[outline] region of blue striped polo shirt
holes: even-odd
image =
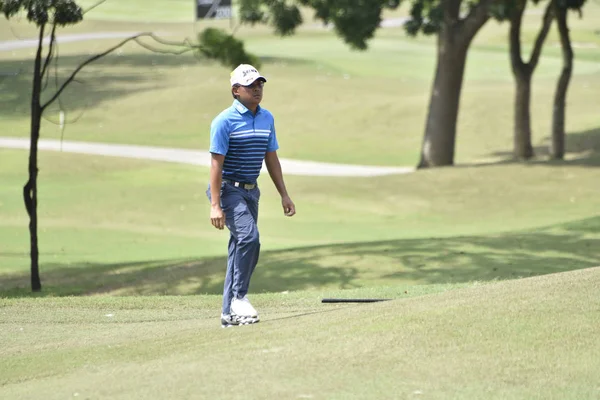
[[[242,182],[255,183],[260,173],[266,152],[276,151],[278,147],[273,116],[269,111],[259,106],[255,115],[236,99],[231,106],[220,113],[211,123],[210,140],[210,152],[225,156],[223,168],[223,178]]]

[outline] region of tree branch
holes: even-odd
[[[67,122],[66,120],[62,122],[59,120],[58,122],[49,117],[45,115],[42,115],[42,118],[46,121],[54,125],[59,126],[62,124],[60,123],[69,124],[78,122],[83,116],[87,110],[87,106],[85,104],[82,111],[76,117],[72,118],[70,118]],[[59,111],[65,113],[66,115],[66,111],[62,105],[59,106]],[[72,81],[80,83],[76,80]],[[60,104],[60,96],[58,100]]]
[[[41,73],[41,77],[44,82],[41,90],[43,91],[47,89],[50,74],[50,70],[48,69],[49,65],[54,57],[54,53],[56,49],[55,45],[56,43],[56,38],[55,34],[56,30],[56,24],[54,24],[51,31],[50,40],[50,44],[47,56],[42,69]]]
[[[529,0],[517,0],[515,7],[510,16],[509,43],[511,65],[514,73],[522,74],[525,65],[522,59],[521,48],[521,31],[522,19],[526,6],[526,2]]]
[[[31,177],[26,183],[23,188],[23,194],[25,206],[27,213],[30,218],[32,217],[33,210],[32,197],[31,199],[32,186]]]
[[[193,50],[194,46],[187,38],[182,42],[173,42],[158,38],[153,36],[153,39],[158,43],[170,46],[189,46],[184,48],[180,51],[168,50],[159,49],[151,46],[143,42],[138,38],[134,39],[137,44],[146,49],[156,53],[167,54],[180,55],[184,53]]]
[[[567,14],[568,10],[566,7],[555,4],[557,20],[557,24],[561,46],[563,53],[563,62],[564,66],[570,66],[574,55],[573,53],[567,19]]]
[[[460,6],[463,0],[444,0],[440,3],[442,3],[442,7],[444,11],[444,18],[446,23],[454,24],[459,20]]]
[[[554,2],[557,0],[550,0],[546,8],[543,20],[543,24],[541,29],[536,39],[533,51],[528,64],[532,70],[536,68],[538,62],[540,57],[543,44],[549,32],[554,16],[553,7],[554,9]]]
[[[43,41],[46,24],[42,24],[39,28],[38,45],[35,58],[34,65],[33,83],[31,103],[33,113],[33,109],[38,107],[40,102],[40,96],[42,80],[41,69],[41,64],[43,48]]]
[[[58,45],[56,48],[56,54],[54,57],[54,64],[55,62],[54,69],[54,76],[55,86],[57,89],[59,85],[58,72],[58,68],[59,54]]]
[[[83,11],[84,16],[87,12],[88,12],[92,10],[105,2],[107,0],[100,0],[95,4],[91,6],[87,9]]]
[[[42,69],[41,74],[42,77],[46,74],[47,68],[49,64],[51,61],[55,43],[56,39],[56,30],[57,26],[56,23],[54,23],[51,30],[49,48],[47,56]]]
[[[8,23],[8,26],[11,31],[11,32],[15,38],[22,41],[26,40],[28,40],[24,38],[19,36],[14,29],[10,23]],[[21,19],[18,19],[18,23],[19,21]]]
[[[489,9],[492,4],[499,0],[480,0],[478,4],[470,10],[470,12],[460,21],[463,38],[469,43],[482,26],[487,22],[490,17],[489,13]]]
[[[139,37],[149,37],[160,43],[176,46],[188,46],[181,51],[175,51],[155,50],[158,52],[177,55],[193,50],[196,46],[192,45],[186,40],[183,42],[174,42],[166,41],[157,37],[152,32],[144,32],[125,39],[118,44],[101,53],[94,56],[88,59],[78,66],[56,92],[42,107],[42,111],[57,99],[66,88],[75,78],[78,73],[87,65],[111,53],[131,41],[135,41],[143,47],[148,49],[152,49],[150,46],[146,45],[139,41]]]

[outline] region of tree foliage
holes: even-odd
[[[421,1],[412,1],[410,12],[410,17],[405,26],[406,31],[409,35],[414,36],[421,32],[426,35],[430,35],[439,32],[442,26],[444,12],[441,1],[433,0],[425,0]]]
[[[384,10],[389,9],[393,10],[400,6],[403,0],[296,0],[298,4],[311,8],[314,12],[314,18],[326,24],[332,24],[337,34],[352,48],[362,50],[367,49],[369,40],[373,37],[382,20],[382,14]],[[489,1],[479,0],[410,0],[410,16],[404,25],[406,32],[412,36],[419,34],[431,35],[439,33],[442,28],[447,13],[456,9],[456,19],[460,24],[466,19],[470,19],[476,12],[481,3],[490,3]],[[276,32],[282,35],[288,35],[293,34],[295,30],[303,21],[300,13],[293,0],[240,0],[239,7],[240,22],[253,25],[257,23],[274,25]],[[509,10],[501,11],[510,3],[515,0],[499,0],[493,2],[493,7],[497,8],[496,12],[506,14]],[[584,1],[582,0],[563,0],[567,1]]]
[[[385,9],[396,9],[400,3],[400,0],[299,0],[303,5],[311,7],[315,10],[315,18],[319,19],[325,23],[332,23],[336,32],[342,37],[345,42],[353,48],[363,50],[367,48],[367,41],[373,37],[376,30],[380,25],[382,20],[382,11]]]
[[[26,13],[27,20],[35,24],[39,27],[49,24],[54,24],[59,26],[63,26],[75,24],[79,22],[83,19],[83,10],[75,1],[71,0],[0,0],[0,12],[4,13],[5,17],[9,19],[21,12]]]
[[[315,18],[326,24],[332,23],[339,36],[349,45],[353,48],[363,50],[367,48],[367,41],[372,37],[382,21],[381,13],[383,9],[388,8],[393,9],[399,6],[400,0],[298,0],[298,4],[312,8],[315,12]],[[296,3],[284,0],[240,0],[239,13],[241,22],[249,24],[266,23],[273,25],[276,32],[282,35],[292,35],[303,20]]]
[[[557,0],[557,6],[561,8],[565,8],[569,10],[573,10],[577,11],[581,14],[581,10],[586,2],[586,0]]]
[[[276,33],[282,36],[292,35],[295,31],[296,27],[300,25],[303,21],[300,11],[296,4],[283,0],[241,0],[239,4],[239,15],[242,23],[253,25],[258,23],[263,24],[269,24],[273,26]]]
[[[214,28],[207,28],[198,35],[199,46],[196,51],[201,55],[218,61],[222,64],[234,68],[243,63],[248,63],[260,68],[260,60],[255,56],[246,52],[244,48],[244,43],[220,29]]]

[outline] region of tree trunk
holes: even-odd
[[[516,79],[516,85],[514,117],[514,156],[520,159],[530,159],[534,154],[532,144],[532,139],[530,115],[531,91],[531,73],[528,71],[524,71]]]
[[[566,96],[572,72],[573,56],[573,51],[571,45],[568,25],[567,20],[567,8],[558,6],[555,9],[558,29],[560,38],[563,58],[563,67],[558,81],[554,99],[552,119],[552,138],[550,146],[550,157],[554,159],[563,159],[565,152],[565,118]]]
[[[531,93],[531,85],[532,77],[540,58],[543,44],[548,34],[554,15],[553,11],[555,0],[550,0],[544,13],[542,26],[536,38],[529,62],[525,63],[522,58],[520,35],[522,19],[526,6],[527,0],[518,0],[510,17],[510,24],[509,39],[511,66],[515,79],[514,126],[514,140],[513,151],[516,158],[523,159],[528,159],[534,156],[532,141],[531,122],[530,115]]]
[[[29,215],[30,221],[29,225],[30,239],[31,275],[31,285],[32,291],[36,292],[41,291],[41,282],[39,272],[39,256],[37,230],[37,177],[38,173],[37,158],[37,148],[39,136],[41,113],[41,107],[35,108],[33,104],[32,105],[31,137],[30,144],[29,165],[28,170],[29,174],[29,178],[24,188],[24,196],[25,206]]]
[[[468,49],[475,35],[490,18],[489,10],[495,0],[480,0],[465,16],[461,18],[461,9],[462,0],[444,0],[440,4],[443,15],[443,22],[438,36],[437,51],[437,63],[434,82],[431,94],[420,160],[417,168],[422,168],[454,165],[456,129],[462,85]]]
[[[456,129],[463,78],[466,61],[467,52],[470,41],[459,40],[455,29],[446,28],[438,35],[438,45],[437,64],[434,82],[431,94],[424,138],[422,146],[421,157],[418,168],[422,168],[453,165],[454,161]]]
[[[526,0],[521,0],[516,3],[516,7],[510,18],[509,42],[510,52],[511,67],[515,81],[514,123],[513,128],[513,150],[514,156],[520,159],[528,159],[533,157],[533,153],[530,116],[531,88],[531,78],[533,70],[528,64],[523,62],[521,52],[520,32],[522,19],[526,4]]]
[[[40,96],[42,84],[42,68],[41,63],[42,43],[44,32],[44,24],[40,28],[38,47],[34,64],[33,84],[31,104],[31,118],[30,149],[28,170],[29,178],[24,187],[24,201],[26,209],[30,219],[29,227],[30,237],[31,279],[31,285],[32,291],[37,292],[41,291],[41,282],[39,272],[39,256],[37,230],[37,184],[38,168],[37,157],[42,113],[42,109],[40,101]]]

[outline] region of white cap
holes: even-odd
[[[243,86],[247,86],[251,84],[258,79],[261,79],[266,82],[266,78],[260,75],[256,68],[251,65],[247,64],[240,64],[236,69],[231,72],[230,77],[231,86],[238,84]]]

